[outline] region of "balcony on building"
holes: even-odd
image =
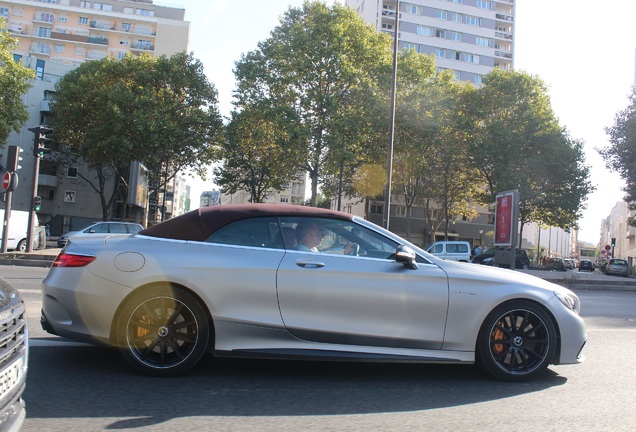
[[[513,16],[506,14],[500,13],[496,13],[495,17],[497,18],[495,19],[502,21],[511,22],[511,24],[514,20]]]
[[[154,45],[148,44],[146,43],[136,42],[132,44],[131,45],[131,50],[151,51],[154,51]]]
[[[38,176],[38,186],[45,186],[54,188],[58,187],[59,181],[58,177],[55,175],[44,174],[40,173]]]

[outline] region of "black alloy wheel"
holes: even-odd
[[[139,373],[154,376],[175,376],[186,372],[197,364],[206,351],[210,336],[210,330],[207,315],[197,300],[187,293],[177,288],[163,288],[139,292],[128,300],[118,320],[118,344],[124,359]]]
[[[557,342],[555,326],[550,316],[539,306],[529,301],[519,300],[505,303],[494,309],[486,319],[480,331],[477,350],[479,364],[486,371],[497,378],[508,381],[522,381],[532,378],[547,368],[554,356]]]

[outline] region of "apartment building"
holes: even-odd
[[[398,49],[411,49],[423,54],[434,54],[438,70],[450,69],[454,71],[457,80],[467,81],[476,86],[480,85],[484,76],[495,68],[511,71],[514,67],[514,34],[515,0],[410,0],[400,2],[399,8]],[[434,240],[440,240],[447,236],[453,240],[466,240],[473,244],[492,245],[494,215],[488,208],[479,206],[475,218],[453,220],[448,232],[434,232]],[[535,224],[529,224],[524,227],[522,248],[535,251],[538,245],[556,256],[571,256],[577,233],[570,234],[559,228],[543,230]],[[377,31],[395,35],[397,0],[346,0],[346,5],[355,9],[366,22],[375,27]],[[424,223],[424,211],[420,208],[413,208],[410,217],[410,227],[406,227],[406,207],[401,196],[393,196],[391,204],[390,229],[404,237],[409,230],[414,243],[425,245],[430,236]],[[346,204],[345,211],[361,215],[376,223],[382,223],[384,202],[371,200],[361,205]],[[433,219],[438,220],[443,215],[433,212]]]
[[[483,77],[493,69],[512,70],[514,65],[514,28],[515,0],[411,0],[400,2],[400,10],[398,35],[399,49],[412,49],[423,54],[435,54],[437,69],[453,69],[457,79],[479,85]],[[394,35],[395,15],[397,4],[396,0],[347,0],[345,4],[357,10],[366,22],[374,26],[377,30]]]
[[[80,0],[0,0],[0,17],[5,20],[8,32],[20,42],[13,57],[36,72],[31,88],[24,98],[30,116],[22,131],[10,135],[0,158],[0,163],[6,164],[6,146],[17,145],[23,150],[18,173],[19,185],[13,195],[12,208],[16,210],[30,210],[32,205],[35,160],[32,149],[34,135],[26,129],[47,123],[50,101],[54,96],[54,87],[61,77],[84,62],[109,57],[121,60],[128,52],[135,56],[145,52],[155,56],[168,55],[188,50],[190,23],[185,20],[185,8],[155,5],[152,0],[101,0],[97,2]],[[37,193],[42,199],[42,207],[38,215],[40,225],[50,221],[52,235],[58,235],[65,231],[82,227],[91,221],[103,219],[98,195],[80,178],[91,174],[87,168],[81,166],[62,169],[44,158],[40,164]]]

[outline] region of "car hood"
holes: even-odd
[[[436,261],[436,264],[445,271],[451,282],[474,281],[488,282],[502,286],[506,285],[511,286],[523,286],[536,289],[547,290],[551,292],[558,291],[558,292],[569,291],[568,289],[561,286],[529,274],[518,271],[502,268],[486,266],[470,263],[464,263],[449,261]]]

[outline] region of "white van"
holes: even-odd
[[[471,250],[469,242],[465,241],[439,241],[431,244],[426,250],[429,253],[440,258],[447,260],[451,260],[465,262],[470,262],[471,256]]]
[[[26,250],[27,233],[29,212],[23,211],[12,210],[10,214],[9,225],[9,230],[7,238],[7,249],[23,252]],[[0,239],[1,241],[4,229],[5,209],[0,209]],[[34,216],[34,225],[38,226],[37,217]]]

